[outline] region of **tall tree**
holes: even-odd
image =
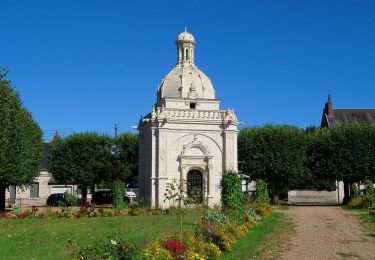
[[[138,149],[138,135],[136,134],[129,133],[125,133],[120,136],[118,141],[119,145],[119,159],[122,163],[126,165],[128,169],[128,173],[124,180],[127,182],[135,182],[139,179],[137,179],[138,175],[138,156],[139,158]]]
[[[111,153],[112,143],[111,138],[105,135],[101,135],[94,133],[82,133],[72,135],[66,138],[57,138],[51,143],[49,163],[49,170],[52,174],[54,178],[61,182],[65,183],[70,181],[79,184],[82,192],[82,201],[84,204],[87,200],[87,189],[100,182],[101,178],[109,171],[109,162],[111,159]]]
[[[290,186],[298,179],[302,177],[304,173],[304,166],[306,159],[305,152],[307,139],[306,134],[303,130],[295,127],[283,125],[267,125],[260,128],[244,128],[239,135],[238,142],[239,166],[241,171],[249,175],[254,179],[262,179],[267,181],[270,185],[272,195],[276,195]]]
[[[6,80],[6,70],[0,68],[0,211],[5,211],[5,191],[10,185],[21,186],[27,186],[33,182],[40,172],[40,165],[42,158],[43,149],[42,144],[42,132],[38,125],[34,120],[31,114],[23,107],[19,97],[11,85],[10,81]]]
[[[308,133],[308,143],[306,152],[307,158],[305,175],[303,177],[300,181],[300,186],[296,188],[302,188],[324,190],[336,190],[336,181],[339,177],[332,160],[332,156],[335,152],[335,144],[332,139],[331,130],[333,129],[327,128],[322,128],[320,129],[315,129]]]
[[[309,147],[308,155],[309,159],[309,167],[316,176],[325,179],[330,178],[344,181],[344,191],[345,195],[344,202],[349,201],[349,189],[351,183],[362,181],[366,179],[375,180],[375,126],[366,124],[350,124],[330,129],[323,129],[319,131],[315,137],[314,145]]]

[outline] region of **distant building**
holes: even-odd
[[[329,128],[337,127],[343,125],[349,124],[362,123],[375,124],[375,109],[364,109],[342,108],[333,108],[332,98],[329,94],[328,100],[325,104],[322,114],[321,127],[324,128],[326,127]],[[343,203],[344,199],[347,200],[350,193],[350,189],[349,184],[341,181],[337,181],[337,187],[335,191],[326,191],[304,190],[295,190],[289,191],[288,196],[289,202],[296,203],[339,203],[339,204]]]
[[[322,116],[321,127],[329,127],[329,128],[347,124],[360,123],[364,123],[375,124],[375,109],[364,109],[342,108],[333,108],[332,99],[330,94],[328,97],[328,101],[325,105]]]
[[[325,127],[331,128],[336,127],[343,125],[360,123],[375,124],[375,109],[369,109],[347,108],[333,108],[332,98],[330,94],[323,110],[321,125],[322,128]],[[339,182],[338,190],[337,191],[342,193],[343,196],[345,193],[345,200],[349,200],[350,190],[350,184],[348,183]]]
[[[6,193],[6,205],[29,206],[36,206],[45,205],[47,199],[50,194],[57,193],[63,193],[67,191],[72,194],[77,194],[78,190],[77,185],[71,184],[62,184],[53,179],[52,174],[48,172],[49,142],[44,142],[43,145],[44,148],[43,153],[43,158],[41,164],[41,171],[39,176],[35,178],[33,184],[31,184],[29,188],[22,188],[15,186],[10,186]]]
[[[172,70],[161,82],[157,91],[157,100],[151,112],[140,120],[138,128],[140,134],[139,139],[140,160],[139,165],[139,197],[142,197],[153,206],[168,206],[168,202],[163,199],[166,191],[166,185],[174,179],[187,181],[186,193],[190,194],[195,190],[199,190],[201,194],[200,199],[202,203],[212,205],[220,203],[220,181],[225,170],[237,170],[237,147],[238,121],[233,110],[220,110],[220,100],[216,99],[216,94],[210,79],[195,65],[194,55],[196,42],[192,34],[185,30],[178,37],[176,41],[177,49],[177,64]]]

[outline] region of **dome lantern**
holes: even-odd
[[[185,31],[181,33],[178,37],[176,41],[178,56],[177,66],[192,65],[194,65],[194,49],[196,42],[192,34],[187,31],[186,27],[185,26]]]

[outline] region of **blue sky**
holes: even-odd
[[[120,132],[131,131],[131,126],[137,124],[140,116],[148,113],[156,99],[157,84],[175,65],[176,57],[175,39],[186,25],[197,41],[195,56],[197,66],[211,78],[222,108],[234,108],[238,117],[247,126],[261,125],[267,123],[296,125],[302,127],[320,124],[322,110],[328,94],[332,94],[334,107],[363,108],[375,107],[375,1],[327,1],[193,1],[62,1],[21,1],[1,0],[0,66],[5,66],[10,70],[9,77],[18,91],[25,106],[29,109],[44,131],[47,139],[51,137],[53,129],[59,129],[63,136],[73,132],[92,131],[113,134],[114,123],[118,123]]]

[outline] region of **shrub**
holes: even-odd
[[[360,192],[359,194],[358,186],[356,184],[352,184],[351,187],[351,192],[350,196],[351,194],[351,199],[355,199],[360,197]]]
[[[254,201],[258,204],[264,204],[268,205],[270,200],[269,198],[268,191],[267,183],[263,180],[262,179],[258,179],[256,182],[256,189],[254,195]]]
[[[66,191],[65,190],[64,197],[66,201],[66,204],[60,205],[64,207],[65,206],[73,206],[77,205],[77,197],[70,193]]]
[[[183,244],[179,242],[170,240],[166,240],[164,244],[164,247],[175,255],[175,256],[182,255],[185,253],[185,248]]]
[[[254,208],[254,209],[257,214],[258,214],[262,217],[266,217],[272,214],[272,209],[270,205],[268,204],[260,204],[258,205]]]
[[[42,211],[44,212],[39,214],[41,215],[38,216],[45,218],[55,218],[60,217],[60,211],[54,210],[50,208],[46,208]]]
[[[139,216],[144,214],[144,211],[141,210],[136,207],[130,207],[128,215],[129,214],[131,216]]]
[[[102,214],[103,217],[112,217],[116,215],[116,212],[112,209],[108,208],[104,208],[106,209],[103,209]]]
[[[128,216],[130,211],[130,208],[128,207],[126,207],[122,209],[119,214],[121,216]]]
[[[373,182],[369,181],[371,180],[366,180],[365,183],[366,190],[366,194],[363,197],[363,207],[368,208],[372,208],[370,207],[375,206],[375,191]]]
[[[113,190],[112,188],[113,194],[113,209],[114,209],[116,213],[120,213],[120,211],[125,207],[124,202],[125,186],[123,182],[119,181],[115,181],[113,185]]]
[[[205,239],[200,232],[185,231],[181,234],[174,234],[173,236],[169,236],[165,237],[165,241],[168,240],[172,240],[174,241],[178,240],[182,241],[185,247],[185,259],[218,259],[221,253],[219,247],[212,243],[205,240]]]
[[[99,217],[101,215],[98,209],[95,209],[89,213],[89,217]]]
[[[137,245],[133,241],[128,242],[121,239],[117,239],[111,238],[105,239],[100,239],[98,243],[93,246],[81,246],[73,241],[69,241],[68,247],[72,250],[72,254],[74,259],[132,259],[140,255],[140,251]]]
[[[220,250],[225,251],[230,251],[230,250],[232,246],[236,241],[236,240],[233,234],[232,234],[224,227],[221,224],[212,222],[202,222],[199,227],[202,234],[206,241],[210,242],[214,244],[219,247]]]
[[[223,211],[232,219],[240,223],[243,221],[244,203],[244,199],[242,191],[241,182],[239,178],[237,173],[229,171],[224,174],[220,183],[221,187],[221,196]]]
[[[153,241],[146,243],[144,249],[143,247],[142,254],[143,258],[150,259],[171,260],[175,259],[174,258],[169,250],[162,246],[159,240],[153,240]]]
[[[354,198],[350,200],[348,204],[348,207],[351,208],[362,208],[363,206],[363,199],[361,198]]]
[[[256,223],[259,223],[261,221],[261,217],[251,208],[250,208],[248,209],[247,209],[245,214],[250,218]]]
[[[229,219],[224,213],[217,211],[211,210],[207,210],[205,214],[203,215],[202,220],[202,221],[207,222],[214,222],[219,223],[224,226],[228,225],[229,223]]]
[[[246,226],[244,225],[239,225],[235,222],[231,221],[229,225],[228,224],[228,229],[229,233],[233,235],[236,239],[239,239],[245,236],[248,230]]]

